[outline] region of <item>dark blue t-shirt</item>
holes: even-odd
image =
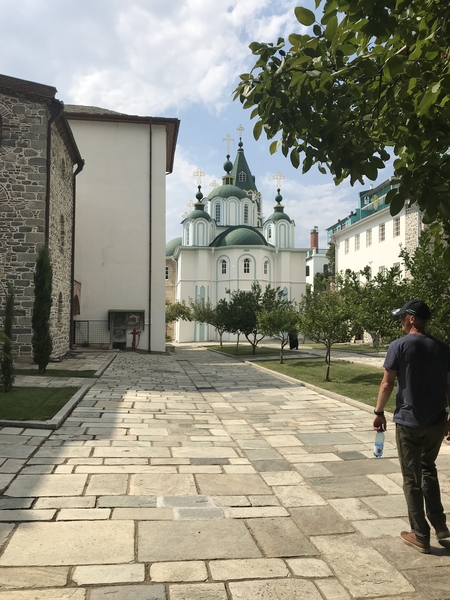
[[[448,345],[430,335],[408,334],[390,343],[384,363],[384,368],[397,371],[397,381],[396,408],[394,415],[394,422],[405,426],[416,427],[436,424],[444,415],[447,404],[447,375],[450,368],[450,349]]]

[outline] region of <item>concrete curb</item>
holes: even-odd
[[[359,408],[369,413],[373,414],[374,407],[361,402],[327,390],[292,377],[282,374],[250,361],[245,361],[246,364],[249,364],[258,369],[262,370],[287,381],[307,388],[320,394],[346,403],[357,408]],[[394,414],[386,411],[386,415],[392,416]]]
[[[58,412],[50,419],[45,421],[29,420],[24,421],[20,420],[0,420],[0,426],[7,427],[14,427],[38,429],[46,429],[54,431],[60,427],[90,389],[96,382],[96,379],[102,375],[110,365],[116,357],[118,353],[116,352],[98,369],[94,375],[95,379],[88,383],[81,386],[78,390]]]

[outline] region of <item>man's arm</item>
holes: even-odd
[[[447,402],[449,410],[450,412],[450,372],[448,372],[447,377]],[[450,441],[450,416],[448,416],[447,425],[445,434],[445,438],[449,441]]]
[[[383,412],[392,392],[394,385],[397,373],[395,370],[385,369],[382,381],[379,389],[375,412]],[[377,430],[386,430],[386,419],[384,415],[375,415],[373,422],[373,428]]]

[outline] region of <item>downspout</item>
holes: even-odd
[[[152,125],[150,121],[149,126],[149,279],[148,302],[148,351],[151,352],[152,315]],[[145,316],[144,321],[145,323]]]
[[[70,306],[70,319],[69,342],[69,348],[73,350],[73,327],[74,317],[73,310],[74,288],[74,272],[75,250],[75,229],[76,221],[75,223],[76,203],[76,177],[83,169],[85,162],[84,160],[78,160],[77,167],[73,175],[73,198],[72,221],[72,244],[71,267],[71,283]]]
[[[49,241],[50,205],[51,160],[51,127],[53,122],[62,115],[64,108],[64,104],[57,100],[53,100],[52,105],[50,108],[50,117],[47,126],[47,154],[46,177],[47,178],[46,185],[45,210],[45,244],[48,245]]]

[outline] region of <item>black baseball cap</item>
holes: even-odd
[[[404,314],[410,314],[418,317],[425,320],[429,320],[431,317],[431,312],[429,307],[424,301],[414,299],[407,302],[403,307],[391,310],[391,316],[398,317]]]

